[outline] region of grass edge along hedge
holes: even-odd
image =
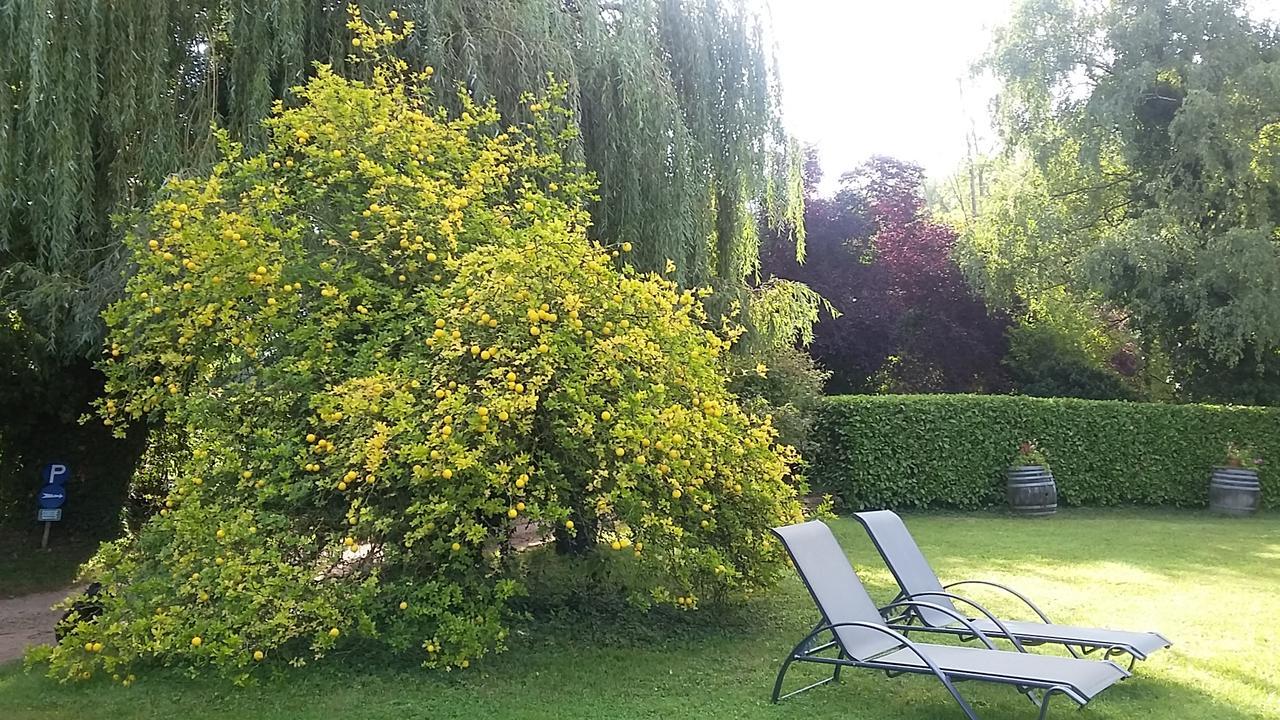
[[[1265,506],[1276,506],[1280,487],[1280,453],[1280,408],[1161,404],[1055,398],[947,394],[940,395],[833,396],[826,399],[819,412],[810,478],[815,488],[837,494],[850,508],[971,509],[1004,504],[1004,473],[1022,440],[1033,440],[1047,456],[1058,486],[1059,503],[1071,506],[1141,505],[1203,507],[1208,503],[1208,481],[1213,466],[1223,464],[1229,441],[1248,446],[1265,462],[1259,472]]]

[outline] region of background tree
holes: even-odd
[[[890,158],[875,158],[843,177],[841,189],[831,198],[808,198],[806,211],[807,247],[805,262],[799,265],[781,246],[767,256],[766,271],[801,281],[832,302],[841,316],[822,319],[814,329],[813,354],[832,374],[829,389],[840,392],[896,391],[901,392],[949,392],[999,390],[1005,385],[1000,365],[1006,347],[1004,318],[992,314],[970,290],[950,255],[957,236],[949,227],[934,221],[924,207],[922,169]]]
[[[345,4],[287,0],[215,3],[78,0],[55,4],[14,0],[0,18],[0,313],[5,317],[4,373],[29,379],[2,396],[7,483],[25,489],[33,483],[32,464],[48,456],[40,441],[54,439],[90,482],[121,487],[132,466],[131,453],[104,463],[102,439],[76,423],[85,399],[101,391],[101,376],[90,368],[102,341],[101,309],[119,292],[129,263],[112,216],[139,205],[172,173],[205,170],[214,156],[213,127],[220,126],[252,150],[264,141],[260,123],[277,100],[292,101],[290,89],[313,72],[313,61],[330,63],[339,74],[363,72],[347,64],[351,45]],[[433,67],[429,81],[452,111],[461,110],[452,90],[460,84],[475,97],[492,100],[509,121],[529,120],[532,111],[519,98],[546,86],[549,75],[569,85],[572,137],[567,153],[584,161],[599,180],[598,199],[591,204],[595,236],[633,243],[633,260],[641,269],[662,271],[685,287],[714,285],[723,310],[740,300],[758,262],[758,235],[750,208],[763,207],[769,220],[802,242],[802,198],[780,121],[776,80],[760,20],[742,0],[483,0],[358,1],[366,16],[415,21],[415,31],[401,51],[413,68]],[[793,331],[816,312],[816,298],[790,290],[808,306],[772,303],[786,314],[754,325]],[[50,392],[68,381],[76,388]]]
[[[1115,319],[1157,367],[1163,363],[1182,397],[1261,403],[1280,401],[1276,352],[1280,345],[1280,305],[1275,296],[1280,270],[1276,241],[1280,188],[1274,175],[1273,124],[1280,111],[1280,60],[1275,29],[1253,22],[1240,2],[1120,1],[1092,4],[1038,0],[1020,5],[1008,26],[1002,29],[985,64],[1001,82],[996,118],[1017,180],[989,198],[981,218],[966,233],[965,250],[988,297],[1036,302],[1061,294],[1084,315]]]

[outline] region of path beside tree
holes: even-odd
[[[61,589],[36,593],[10,598],[0,598],[0,665],[21,658],[26,648],[31,645],[52,642],[54,638],[53,628],[61,613],[52,609],[53,605],[59,602],[75,591],[75,586]]]

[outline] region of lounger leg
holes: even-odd
[[[965,714],[968,720],[980,720],[974,710],[960,694],[950,678],[944,674],[939,674],[937,678],[941,681]]]
[[[1122,648],[1113,647],[1108,649],[1104,656],[1104,660],[1110,660],[1121,655],[1128,654],[1130,658],[1127,669],[1131,673],[1137,660],[1137,656],[1130,652]]]
[[[782,686],[786,673],[794,658],[794,653],[788,655],[783,664],[776,679],[771,698],[772,703],[778,703],[780,698],[780,694]]]
[[[1044,692],[1040,704],[1040,711],[1038,720],[1044,720],[1046,719],[1050,701],[1054,693],[1059,691],[1055,689],[1049,689]]]
[[[840,664],[835,665],[832,676],[789,693],[784,696],[780,695],[785,676],[792,662],[803,655],[811,648],[811,643],[815,642],[815,635],[824,623],[819,622],[804,640],[797,644],[788,655],[779,671],[772,694],[771,701],[776,703],[785,698],[828,683],[838,681],[841,668]],[[838,657],[845,657],[842,650]]]

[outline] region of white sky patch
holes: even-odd
[[[823,162],[826,191],[834,187],[839,176],[875,154],[892,156],[922,165],[932,179],[949,175],[966,155],[966,134],[976,129],[980,150],[991,151],[997,146],[989,122],[989,105],[996,88],[991,78],[971,78],[970,69],[988,48],[994,30],[1009,18],[1012,6],[1010,0],[770,0],[769,5],[779,61],[787,126],[802,142],[817,143]],[[1248,4],[1257,17],[1280,18],[1280,0],[1254,0]]]

